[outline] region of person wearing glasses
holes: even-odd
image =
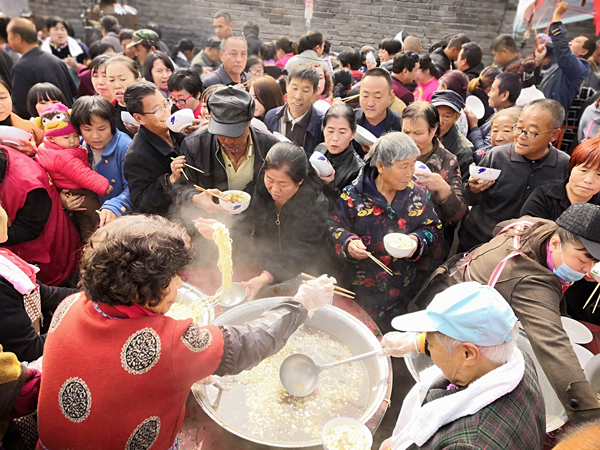
[[[167,126],[167,120],[170,115],[173,104],[170,99],[165,99],[155,84],[146,81],[142,81],[131,84],[124,93],[124,101],[128,111],[140,125],[139,130],[132,142],[125,157],[123,171],[126,180],[129,186],[130,195],[134,208],[137,212],[167,216],[171,204],[170,193],[173,183],[179,178],[173,173],[178,173],[185,161],[183,157],[178,157],[181,153],[180,146],[186,134],[174,133]]]
[[[469,214],[464,220],[459,232],[460,243],[457,249],[460,254],[492,239],[494,227],[501,221],[519,217],[521,208],[530,195],[538,186],[559,182],[567,178],[569,162],[569,156],[555,148],[551,143],[559,137],[560,129],[565,117],[565,111],[558,101],[546,99],[540,99],[529,103],[522,111],[516,124],[512,128],[516,141],[496,147],[484,156],[478,166],[502,170],[496,181],[484,181],[472,176],[463,185],[463,193],[465,200],[472,208]]]
[[[171,99],[178,109],[189,109],[193,111],[195,119],[201,119],[202,104],[201,97],[203,85],[199,75],[196,71],[189,69],[178,69],[168,78],[168,89]]]

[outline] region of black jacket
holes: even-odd
[[[365,166],[365,162],[356,152],[351,144],[348,148],[341,153],[333,156],[327,149],[323,142],[314,151],[321,153],[327,158],[334,168],[335,172],[334,180],[325,186],[324,191],[328,197],[330,209],[333,209],[334,204],[340,196],[343,189],[354,181],[357,177],[361,169]]]
[[[249,35],[245,37],[245,38],[247,45],[248,51],[248,55],[254,55],[258,56],[259,54],[260,46],[262,45],[263,41],[257,37],[253,35]]]
[[[295,195],[285,203],[278,215],[275,204],[264,183],[264,172],[260,172],[250,205],[244,216],[243,230],[254,230],[252,237],[256,254],[264,269],[274,277],[274,284],[296,277],[301,272],[307,272],[317,275],[324,272],[321,267],[327,258],[329,248],[326,242],[328,207],[328,199],[320,188],[307,180],[303,182]]]
[[[467,76],[469,80],[470,81],[476,78],[478,78],[481,72],[484,68],[484,67],[483,63],[480,63],[473,67],[470,67],[466,70],[464,72]]]
[[[222,65],[219,68],[210,73],[206,74],[201,77],[204,89],[213,85],[220,84],[226,85],[226,86],[239,84],[234,82],[227,72],[225,70]],[[252,76],[246,72],[242,72],[241,77],[241,83],[245,83],[246,81],[252,78]]]
[[[431,59],[438,69],[440,73],[439,76],[443,75],[446,71],[453,70],[455,67],[453,62],[447,56],[444,51],[445,48],[439,47],[434,52],[429,55]]]
[[[30,362],[42,356],[46,335],[39,335],[32,325],[30,318],[25,310],[23,296],[4,278],[0,276],[0,344],[5,352],[14,352],[20,361],[26,361]],[[44,325],[48,325],[51,315],[64,298],[78,291],[77,289],[47,286],[38,282],[41,301],[42,312],[44,317]]]
[[[322,123],[324,114],[318,110],[313,106],[310,107],[312,108],[310,121],[307,128],[303,147],[308,157],[312,154],[316,146],[322,142],[324,142],[324,138],[322,130]],[[280,132],[281,120],[286,110],[287,104],[280,107],[268,111],[263,121],[267,127],[271,132]]]
[[[469,178],[469,167],[473,161],[474,148],[472,143],[460,132],[455,123],[446,134],[440,140],[444,147],[450,152],[457,157],[460,168],[462,181],[467,182]]]
[[[186,136],[183,134],[170,132],[174,144],[173,148],[163,139],[141,125],[138,131],[129,147],[124,160],[123,172],[128,184],[131,198],[136,211],[147,214],[157,214],[167,216],[171,202],[170,192],[172,187],[168,179],[171,173],[170,165],[173,157],[178,157],[181,153],[180,146]]]
[[[182,175],[175,185],[173,192],[175,203],[179,205],[189,204],[198,192],[193,185],[195,184],[207,189],[217,189],[224,191],[229,189],[229,184],[225,164],[217,136],[209,133],[208,127],[202,127],[185,138],[182,147],[182,153],[186,158],[186,163],[203,171],[202,173],[189,169],[184,169],[189,181]],[[279,142],[274,136],[251,126],[250,131],[253,145],[254,157],[254,175],[252,179],[256,180],[264,162],[266,155],[272,146]],[[245,189],[251,194],[254,188],[254,182]]]
[[[382,135],[391,131],[402,131],[402,120],[401,115],[393,111],[388,107],[387,110],[387,114],[383,130]],[[356,120],[357,125],[363,126],[366,119],[363,112],[361,108],[354,109]],[[364,157],[365,154],[360,145],[353,139],[353,146],[357,153],[360,157]]]

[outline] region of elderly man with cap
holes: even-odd
[[[450,90],[442,90],[434,93],[431,101],[432,105],[436,107],[438,111],[440,122],[440,131],[439,138],[444,148],[457,157],[461,172],[462,181],[467,182],[469,178],[469,167],[473,161],[473,155],[474,149],[473,145],[459,130],[456,124],[465,106],[465,100],[457,93]]]
[[[448,288],[436,296],[426,310],[397,317],[392,320],[392,327],[409,333],[392,332],[385,335],[382,341],[382,354],[395,357],[412,356],[418,352],[427,353],[436,365],[421,372],[421,381],[414,386],[405,399],[392,437],[382,444],[381,450],[428,449],[474,449],[505,450],[542,449],[545,437],[545,412],[542,394],[533,363],[515,344],[518,333],[517,318],[507,303],[494,288],[474,282],[468,282]]]
[[[585,376],[561,322],[561,312],[565,310],[563,293],[575,282],[583,278],[600,259],[600,206],[588,203],[577,203],[569,207],[555,222],[527,216],[499,223],[494,231],[495,238],[466,254],[460,253],[439,267],[424,284],[422,289],[408,307],[412,311],[425,309],[435,295],[450,286],[468,281],[475,281],[495,287],[515,313],[527,334],[539,363],[562,404],[571,423],[576,424],[600,418],[600,403]]]
[[[193,170],[185,169],[186,178],[181,176],[182,166],[175,175],[179,180],[175,187],[176,202],[182,206],[192,204],[210,214],[223,212],[210,194],[197,191],[193,185],[195,184],[218,194],[222,191],[230,189],[251,191],[251,185],[258,175],[268,151],[278,141],[274,136],[251,125],[251,121],[254,115],[254,100],[246,91],[232,86],[218,89],[208,97],[207,107],[210,114],[209,127],[203,127],[190,134],[185,140],[182,148],[186,163],[203,171],[202,173]]]
[[[194,57],[191,62],[191,69],[196,71],[201,75],[212,72],[218,69],[221,63],[220,56],[220,49],[221,41],[215,36],[208,38],[207,42],[203,50]]]
[[[222,40],[220,46],[220,58],[223,64],[216,70],[201,77],[205,89],[216,84],[231,85],[242,84],[249,80],[252,76],[244,71],[246,65],[248,52],[247,48],[247,44],[244,38],[239,36],[229,36]]]

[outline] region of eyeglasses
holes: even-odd
[[[166,104],[160,108],[153,112],[141,112],[138,114],[147,115],[154,114],[157,118],[161,118],[165,113],[165,112],[170,111],[173,105],[172,99],[168,99]]]
[[[261,69],[257,69],[253,70],[249,70],[248,73],[252,74],[254,76],[261,75],[265,72]]]
[[[540,132],[536,132],[525,130],[515,125],[516,126],[512,126],[513,136],[514,134],[515,138],[519,136],[524,133],[526,137],[530,139],[534,139],[539,135],[547,133],[555,130],[556,129],[551,129]]]
[[[185,105],[187,101],[188,100],[193,97],[193,94],[190,94],[188,97],[183,100],[172,98],[174,97],[170,97],[170,99],[171,101],[179,106],[185,106]]]

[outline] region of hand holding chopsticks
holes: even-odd
[[[338,286],[334,286],[334,293],[347,298],[354,299],[355,293],[353,293],[353,292]],[[305,273],[301,273],[303,277],[313,280],[317,278],[315,277]],[[304,284],[307,281],[303,281]]]
[[[224,196],[211,192],[211,191],[196,185],[194,185],[195,189],[199,190],[200,191],[205,192],[212,196],[221,200],[223,200],[229,202],[229,200],[225,199]]]
[[[184,165],[189,168],[201,173],[205,173],[203,171],[197,168],[186,163]],[[171,157],[172,160],[174,160],[177,158]]]

